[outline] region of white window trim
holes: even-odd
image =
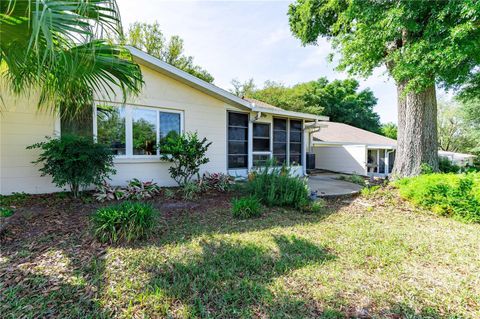
[[[125,107],[125,148],[126,146],[125,155],[116,155],[114,158],[126,163],[132,161],[162,161],[158,149],[156,155],[133,155],[133,108],[152,110],[157,112],[157,129],[156,133],[157,141],[160,141],[160,112],[180,114],[180,133],[184,133],[184,111],[175,109],[129,104],[121,104],[112,102],[98,103],[99,102],[93,104],[93,134],[95,142],[97,141],[98,130],[97,115],[97,106],[101,104],[110,104],[114,106],[121,107],[121,106]]]

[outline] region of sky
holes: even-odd
[[[318,45],[303,47],[298,39],[294,38],[289,29],[287,13],[290,1],[201,1],[117,0],[125,30],[133,21],[150,22],[158,21],[165,36],[179,35],[184,41],[186,54],[194,57],[194,62],[205,69],[215,77],[214,84],[225,89],[230,89],[233,78],[243,81],[253,78],[260,88],[267,79],[290,85],[317,79],[324,76],[331,80],[348,78],[346,74],[335,70],[335,63],[329,63],[326,56],[333,51],[326,39],[319,39]],[[397,122],[396,99],[396,90],[393,81],[385,74],[385,69],[378,69],[368,79],[360,79],[361,88],[370,88],[378,100],[375,110],[380,116],[382,123]]]

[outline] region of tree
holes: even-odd
[[[374,132],[380,133],[380,123],[378,114],[372,110],[377,101],[371,90],[367,89],[359,91],[359,82],[353,79],[329,81],[323,77],[315,81],[311,81],[297,84],[291,87],[286,86],[280,83],[272,81],[267,81],[262,89],[254,89],[246,93],[246,97],[251,97],[288,110],[329,116],[330,121],[341,122]]]
[[[468,144],[467,136],[465,135],[464,124],[462,117],[460,113],[460,108],[458,104],[452,101],[439,101],[438,106],[438,117],[437,121],[438,131],[438,145],[441,150],[454,152],[465,151],[466,144]]]
[[[194,64],[192,56],[186,56],[184,53],[184,41],[180,37],[176,35],[167,40],[161,31],[159,23],[155,22],[152,24],[136,22],[131,24],[125,37],[122,42],[140,49],[157,58],[187,72],[207,82],[212,83],[214,79],[212,75],[202,68]]]
[[[250,79],[242,83],[237,79],[232,79],[231,84],[234,87],[228,91],[232,92],[231,93],[240,97],[249,96],[256,90],[256,86],[252,77]]]
[[[451,87],[459,86],[474,78],[480,64],[480,29],[478,21],[480,10],[480,2],[451,0],[431,1],[401,0],[394,1],[330,0],[299,0],[290,5],[288,14],[291,30],[304,44],[315,44],[319,36],[331,39],[334,49],[341,54],[338,68],[355,75],[369,76],[376,67],[385,66],[397,84],[398,100],[398,142],[394,174],[400,177],[419,174],[422,162],[438,169],[437,142],[437,126],[436,85]]]
[[[83,0],[73,1],[33,0],[25,1],[5,0],[0,2],[0,67],[2,71],[1,77],[7,84],[8,89],[16,95],[35,90],[40,90],[39,106],[44,105],[58,109],[62,108],[63,113],[75,113],[86,106],[91,106],[95,95],[106,96],[115,93],[115,86],[120,88],[124,98],[130,93],[138,94],[143,83],[140,67],[134,63],[129,51],[121,46],[110,44],[100,38],[106,29],[119,36],[122,32],[118,9],[114,0]]]
[[[460,113],[463,120],[464,126],[464,133],[469,142],[465,150],[464,151],[478,155],[477,160],[479,160],[480,154],[480,96],[465,99],[465,98],[460,99]]]
[[[394,123],[388,122],[390,123],[382,124],[381,127],[381,134],[385,136],[396,140],[397,138],[397,132],[398,128],[396,124]]]

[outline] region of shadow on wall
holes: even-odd
[[[365,166],[366,154],[366,149],[365,145],[349,145],[345,146],[326,146],[314,147],[313,150],[315,154],[315,169],[322,169],[335,172],[341,172],[349,174],[355,173],[361,175],[365,175],[367,174]]]

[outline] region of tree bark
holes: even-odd
[[[437,128],[437,107],[435,86],[433,85],[419,93],[413,91],[404,93],[407,82],[397,83],[398,115],[398,132],[396,156],[393,172],[394,178],[398,178],[418,175],[421,171],[421,165],[424,163],[430,165],[436,172],[438,169],[438,151]]]

